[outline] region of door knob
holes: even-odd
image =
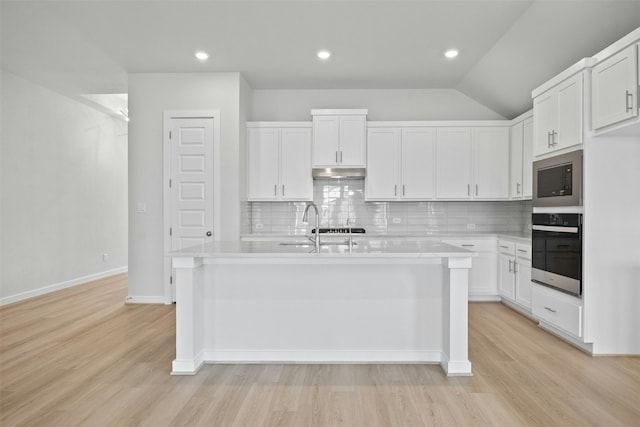
[[[211,231],[207,231],[206,234],[206,236],[210,237],[211,235],[212,237],[212,232]]]

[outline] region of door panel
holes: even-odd
[[[213,119],[171,119],[171,250],[175,251],[191,246],[202,246],[208,241],[213,239]],[[212,236],[206,236],[209,231]]]
[[[248,134],[248,150],[249,154],[248,165],[248,196],[249,200],[276,200],[281,191],[278,187],[279,151],[279,129],[275,128],[250,128]]]
[[[411,200],[427,200],[435,197],[435,169],[436,161],[435,156],[436,150],[436,134],[435,129],[429,128],[402,129],[402,146],[401,150],[402,166],[402,195],[404,199]]]
[[[311,172],[311,128],[283,128],[281,131],[281,169],[280,173],[281,183],[280,193],[283,200],[312,200],[313,194],[313,186]]]
[[[394,200],[398,198],[399,161],[398,155],[400,138],[400,130],[397,128],[377,128],[368,130],[367,139],[367,177],[365,182],[366,190],[366,196],[368,200]]]
[[[436,170],[437,174],[436,185],[436,193],[438,198],[447,199],[468,199],[471,195],[471,128],[437,128],[436,154],[437,160]]]

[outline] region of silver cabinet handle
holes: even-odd
[[[517,193],[519,196],[520,192],[520,188],[521,184],[519,183],[517,183]]]
[[[282,195],[284,198],[285,194],[285,184],[283,184],[282,187]]]
[[[518,251],[524,253],[529,252],[527,250],[519,249],[518,250]]]
[[[338,151],[336,151],[335,154],[335,163],[338,164]]]
[[[508,270],[510,273],[513,272],[512,267],[512,260],[508,260]]]
[[[472,244],[463,244],[460,246],[465,247],[473,247],[476,245]]]
[[[510,247],[508,246],[500,245],[501,248],[507,249]]]
[[[475,195],[478,196],[478,184],[476,184],[475,187]]]
[[[405,184],[403,184],[402,189],[402,196],[405,196],[406,192],[405,189],[406,191],[405,186]]]
[[[470,193],[470,184],[468,184],[467,187],[467,192],[468,196],[472,195]]]
[[[551,146],[551,131],[548,131],[548,148],[552,147]]]
[[[397,185],[398,184],[394,185],[394,196],[397,196]]]
[[[277,184],[274,184],[274,196],[277,196]]]
[[[513,261],[513,273],[516,274],[518,270],[517,269],[517,262],[515,261]]]
[[[557,145],[556,136],[558,135],[557,131],[553,130],[551,133],[551,145],[553,146]]]
[[[629,112],[633,110],[633,95],[631,92],[627,91],[625,91],[625,102],[626,112]],[[631,102],[629,102],[629,99],[631,99]]]
[[[544,309],[550,312],[554,313],[558,312],[557,311],[549,307],[545,306],[544,305]]]
[[[343,153],[344,152],[340,151],[340,164],[344,163],[343,162]]]

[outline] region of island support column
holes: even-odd
[[[472,376],[471,363],[468,358],[468,282],[469,270],[472,265],[472,257],[464,258],[450,258],[443,260],[443,279],[444,284],[443,295],[443,357],[441,363],[442,368],[448,376]]]
[[[172,265],[176,272],[176,358],[172,364],[172,375],[194,375],[204,362],[204,315],[203,262],[202,258],[186,257],[173,257]]]

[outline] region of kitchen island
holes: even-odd
[[[310,242],[224,241],[172,253],[172,264],[176,274],[176,357],[172,366],[172,374],[195,374],[203,363],[439,363],[447,375],[471,375],[471,364],[468,358],[468,272],[472,264],[473,252],[432,240],[363,239],[348,245],[328,241],[317,250]]]

